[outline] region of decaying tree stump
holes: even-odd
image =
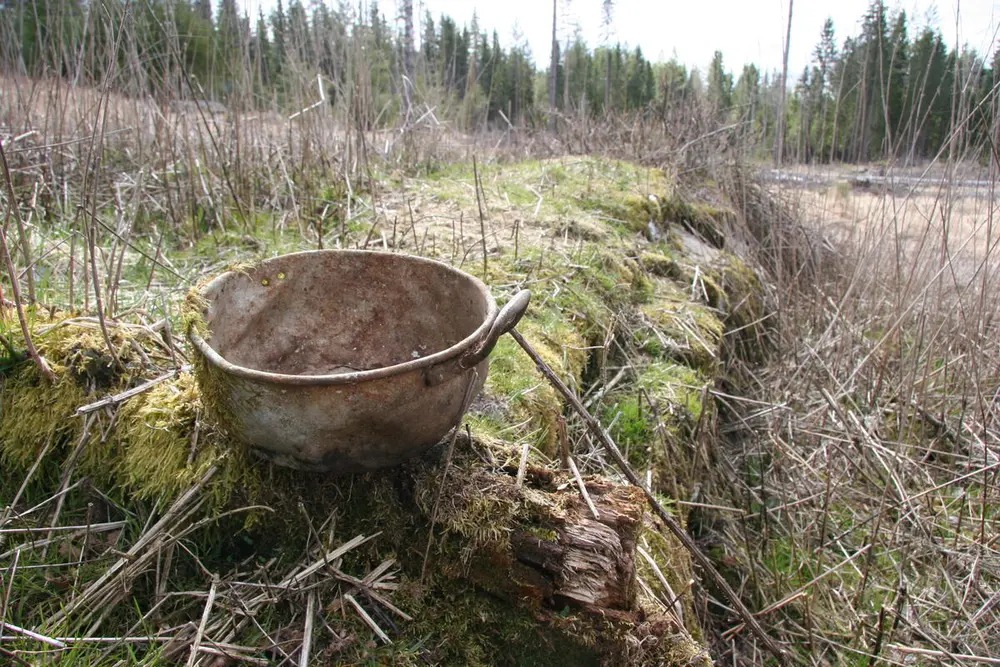
[[[553,515],[552,520],[556,527],[550,540],[530,531],[515,531],[511,538],[512,550],[520,571],[534,570],[538,582],[534,597],[543,603],[558,608],[570,602],[588,610],[606,612],[629,612],[635,608],[636,581],[635,552],[636,535],[644,512],[643,497],[637,488],[610,485],[606,482],[591,482],[586,486],[600,518],[596,520],[574,486],[557,493],[577,496],[567,500],[565,507]]]

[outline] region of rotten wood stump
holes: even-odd
[[[590,481],[585,484],[600,519],[596,519],[574,485],[550,492],[528,489],[527,494],[543,494],[549,496],[535,506],[545,509],[529,523],[514,527],[511,533],[509,550],[505,553],[484,553],[477,555],[470,567],[470,577],[492,593],[541,608],[559,609],[568,606],[612,616],[627,616],[636,608],[636,540],[645,508],[642,492],[637,489],[601,481]]]

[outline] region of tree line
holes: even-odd
[[[295,109],[315,93],[317,76],[328,100],[370,127],[394,125],[429,111],[467,129],[540,124],[544,118],[599,119],[609,114],[636,113],[663,119],[698,104],[766,155],[777,140],[782,76],[748,64],[734,77],[717,51],[704,74],[676,60],[653,64],[640,49],[617,43],[587,44],[578,32],[561,40],[554,38],[548,70],[540,69],[526,41],[517,34],[503,44],[497,32],[484,29],[474,17],[470,25],[460,25],[448,15],[413,17],[413,0],[404,0],[401,20],[390,23],[376,1],[362,13],[354,4],[279,0],[270,14],[242,15],[234,0],[219,0],[214,10],[210,0],[0,0],[0,66],[6,74],[61,76],[80,84],[97,85],[109,77],[120,92],[174,98],[207,97],[245,108]],[[788,84],[783,143],[786,160],[867,162],[891,158],[926,159],[946,150],[985,152],[998,117],[997,79],[1000,74],[1000,50],[988,60],[968,47],[947,47],[939,30],[930,24],[913,31],[905,11],[890,12],[883,0],[872,0],[861,22],[860,32],[838,43],[833,21],[826,21],[808,68]],[[613,2],[604,1],[604,23],[610,25]]]
[[[947,150],[960,157],[987,157],[1000,121],[998,87],[1000,79],[1000,48],[988,59],[968,46],[948,48],[938,27],[928,24],[914,31],[904,10],[889,12],[883,0],[872,0],[862,19],[859,34],[848,36],[838,46],[833,21],[826,20],[809,63],[794,83],[790,82],[784,158],[800,162],[868,162],[893,159],[911,161],[932,158]],[[709,99],[727,118],[738,120],[759,146],[774,146],[777,120],[774,112],[782,81],[776,73],[762,75],[754,65],[745,65],[735,83],[721,69],[721,57],[718,53],[709,70]]]

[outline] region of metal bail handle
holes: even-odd
[[[487,358],[492,351],[500,337],[513,329],[520,321],[527,309],[531,295],[530,290],[521,290],[500,310],[493,324],[481,345],[460,358],[459,367],[465,369],[472,368]]]

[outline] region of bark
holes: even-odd
[[[553,513],[541,521],[554,527],[548,534],[526,529],[515,530],[511,537],[509,580],[497,580],[491,571],[486,583],[491,592],[507,597],[513,593],[522,599],[528,597],[540,606],[557,609],[569,604],[588,610],[611,614],[632,612],[636,606],[636,534],[640,526],[644,509],[643,496],[637,489],[600,482],[590,482],[586,486],[601,519],[595,519],[574,485],[556,494],[570,496],[552,505]]]
[[[412,90],[414,79],[413,67],[414,47],[413,0],[403,0],[402,4],[404,19],[404,79],[403,84],[404,102],[406,109],[406,118],[409,119],[412,106]]]
[[[780,167],[783,159],[783,149],[785,125],[785,110],[787,87],[787,82],[789,51],[793,9],[793,0],[789,0],[789,10],[783,58],[783,65],[777,117],[777,138],[774,159],[776,167]]]
[[[569,77],[570,73],[570,66],[569,62],[570,52],[569,44],[567,41],[567,47],[564,56],[564,65],[563,96],[564,112],[569,115],[571,107],[570,94],[570,81]]]
[[[558,52],[557,27],[557,0],[553,0],[552,11],[552,38],[549,81],[549,97],[550,115],[549,124],[550,130],[555,130],[555,120],[557,88]]]

